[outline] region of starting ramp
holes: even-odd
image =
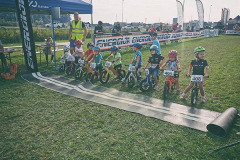
[[[207,125],[214,121],[218,117],[222,114],[221,113],[207,110],[203,109],[199,109],[178,104],[169,102],[165,102],[159,99],[153,98],[148,96],[137,94],[133,94],[126,92],[119,91],[112,88],[108,88],[101,86],[94,85],[89,82],[82,82],[71,79],[61,76],[54,75],[50,73],[40,72],[35,73],[27,74],[22,75],[22,78],[28,81],[51,90],[67,95],[101,104],[113,107],[127,111],[142,114],[142,115],[155,118],[175,124],[184,126],[202,131],[207,132]]]

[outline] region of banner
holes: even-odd
[[[199,24],[200,28],[203,28],[204,20],[204,8],[202,3],[201,0],[196,0],[196,4],[198,13]]]
[[[210,37],[214,37],[218,36],[219,30],[217,29],[210,29],[212,30],[208,29],[205,29],[204,32],[204,37],[206,38]]]
[[[226,35],[240,35],[240,31],[234,30],[226,30]]]
[[[18,18],[20,30],[21,34],[23,51],[24,51],[25,63],[27,67],[28,70],[32,72],[37,72],[38,70],[37,61],[36,56],[35,45],[33,37],[32,23],[31,22],[29,5],[28,0],[16,0],[16,5]]]
[[[223,23],[225,26],[228,22],[230,15],[230,10],[228,8],[224,8],[223,15]]]
[[[183,5],[180,1],[176,0],[177,5],[177,9],[178,23],[180,25],[183,27],[184,15],[184,3]]]
[[[99,37],[95,37],[94,42],[95,45],[100,47],[102,51],[103,50],[107,50],[109,49],[114,45],[116,45],[121,48],[122,47],[132,46],[133,43],[150,44],[152,43],[151,36],[148,34],[141,34],[137,35],[131,35],[117,36]],[[176,40],[179,40],[185,38],[192,38],[199,37],[204,35],[204,31],[201,31],[197,32],[186,32],[168,33],[158,33],[158,35],[157,37],[160,42]]]

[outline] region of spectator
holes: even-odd
[[[155,32],[151,33],[150,34],[151,38],[153,41],[153,45],[156,45],[158,47],[158,51],[157,54],[160,55],[161,55],[161,49],[159,41],[157,37],[157,33]]]
[[[175,33],[178,29],[178,23],[177,23],[173,25],[172,26],[173,33],[174,31]]]
[[[84,42],[86,38],[87,34],[88,31],[86,26],[85,25],[81,20],[79,17],[78,12],[75,12],[74,15],[74,19],[72,22],[71,20],[69,32],[70,49],[70,52],[72,55],[75,47],[74,43],[75,41],[76,40],[82,40]]]
[[[94,34],[102,34],[103,32],[102,21],[98,21],[98,25],[96,27],[95,25]]]
[[[54,56],[52,51],[53,41],[51,37],[48,37],[45,44],[46,45],[44,49],[43,50],[44,55],[45,53],[47,65],[49,63],[48,60],[48,55],[51,55],[51,59],[50,63],[54,62],[53,61],[53,58]]]
[[[233,29],[237,31],[240,31],[240,28],[238,24],[237,24],[235,25],[234,25]]]
[[[161,31],[160,26],[157,26],[156,29],[156,31],[160,32]]]
[[[149,28],[148,32],[156,32],[156,28],[155,30],[154,25],[151,25],[151,28]]]
[[[8,67],[6,58],[4,52],[4,48],[0,39],[0,57],[3,67],[5,67],[5,72],[9,72],[10,70],[10,68]]]
[[[178,30],[178,32],[181,32],[182,30],[182,25],[179,25]]]
[[[116,35],[121,35],[121,29],[122,29],[120,25],[120,22],[117,22],[117,26],[116,24],[112,30],[112,33]]]
[[[140,29],[139,28],[140,32],[145,33],[143,32],[147,32],[146,23],[143,23],[143,25]]]

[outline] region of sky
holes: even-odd
[[[177,17],[177,13],[176,0],[116,0],[92,0],[93,6],[93,23],[96,24],[100,20],[106,23],[110,23],[112,24],[117,21],[122,22],[122,3],[123,5],[123,21],[128,23],[135,22],[157,23],[160,22],[168,23],[172,23],[172,19]],[[240,15],[240,0],[202,0],[204,8],[204,21],[216,22],[221,19],[221,12],[222,8],[230,8],[230,18],[234,18],[238,15]],[[196,4],[195,0],[185,0],[184,11],[185,9],[184,16],[184,22],[188,22],[191,20],[197,20],[198,18]],[[80,15],[81,19],[85,22],[91,22],[91,15]],[[178,0],[182,2],[184,0]]]

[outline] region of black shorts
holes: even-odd
[[[122,68],[122,64],[118,64],[120,65],[114,65],[114,69],[117,70],[117,68],[121,68],[120,69]]]

